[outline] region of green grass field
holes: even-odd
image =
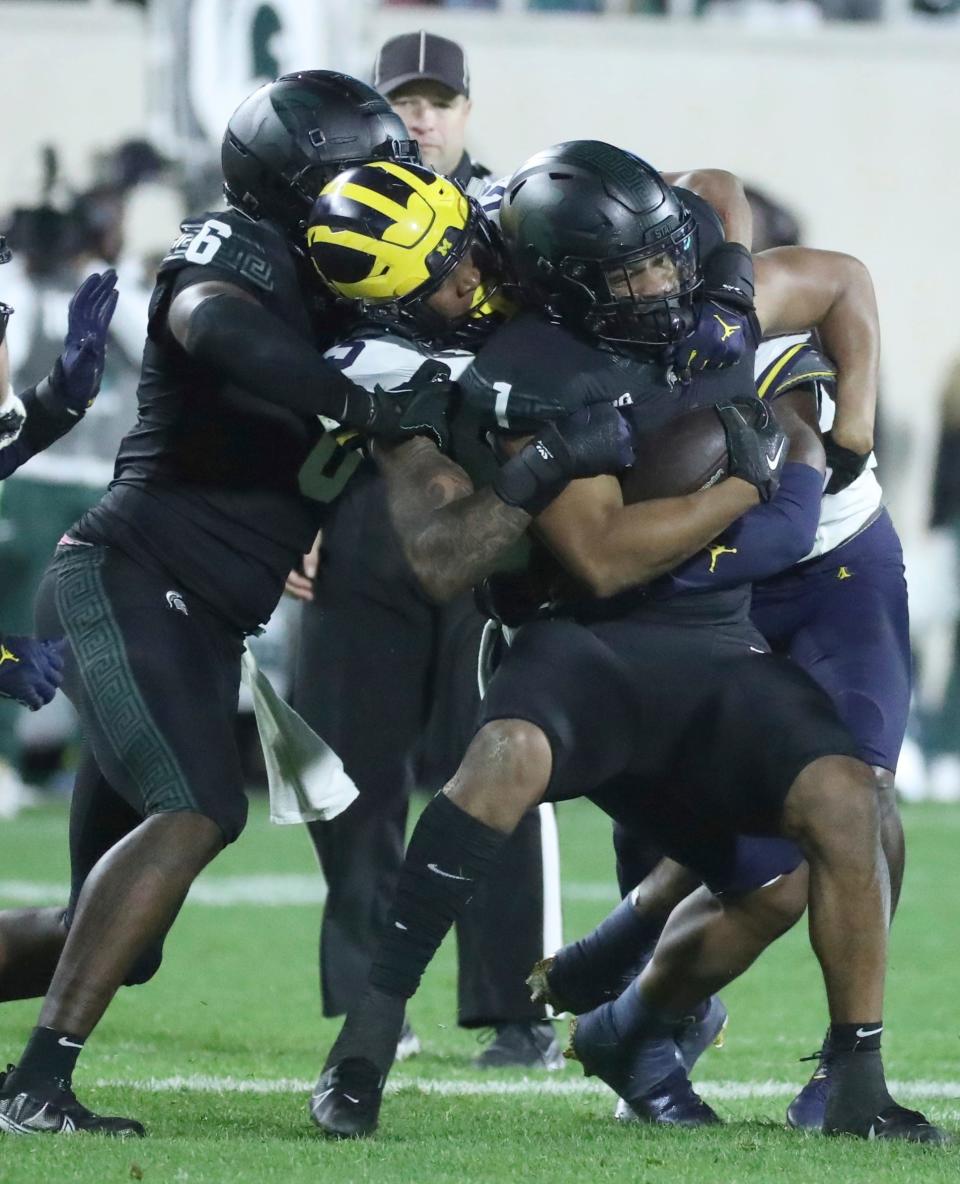
[[[271,828],[257,806],[245,835],[204,875],[168,941],[165,965],[153,983],[122,992],[88,1046],[75,1079],[79,1095],[98,1110],[133,1115],[146,1123],[151,1136],[142,1142],[0,1137],[1,1184],[101,1184],[141,1179],[149,1184],[414,1182],[522,1181],[735,1184],[742,1182],[957,1181],[960,1146],[944,1149],[880,1145],[796,1135],[782,1127],[784,1105],[810,1069],[796,1060],[817,1047],[825,1024],[822,986],[802,925],[778,944],[745,979],[724,994],[731,1014],[726,1048],[706,1053],[694,1078],[728,1125],[695,1134],[621,1126],[612,1121],[612,1100],[571,1063],[563,1073],[525,1077],[519,1072],[492,1077],[469,1068],[477,1036],[454,1027],[452,947],[445,946],[410,1011],[426,1051],[395,1070],[376,1139],[333,1145],[317,1136],[307,1117],[305,1098],[336,1028],[319,1016],[316,957],[320,885],[309,843],[296,828]],[[927,805],[907,809],[909,856],[907,882],[894,936],[887,1008],[886,1064],[901,1098],[957,1132],[960,1128],[960,958],[957,954],[960,913],[954,870],[960,845],[960,809]],[[51,805],[0,825],[0,905],[56,903],[67,878],[65,809]],[[560,809],[567,938],[587,929],[615,901],[608,823],[595,809],[579,802]],[[0,1008],[0,1056],[15,1059],[36,1017],[35,1002]]]

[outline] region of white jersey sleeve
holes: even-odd
[[[876,514],[882,503],[882,489],[875,473],[876,459],[872,453],[862,474],[841,492],[822,497],[820,517],[813,547],[801,562],[817,558],[829,552],[861,530]],[[763,341],[758,348],[755,363],[755,375],[758,381],[761,375],[770,373],[773,363],[797,345],[809,340],[810,334],[801,334],[773,338]],[[832,425],[835,413],[835,404],[832,394],[832,386],[818,382],[819,425],[822,432],[828,431]],[[829,481],[830,473],[828,468],[825,478],[825,485]]]
[[[456,350],[432,351],[416,342],[389,332],[371,333],[364,331],[329,348],[323,355],[356,384],[371,392],[377,385],[386,392],[404,387],[426,361],[435,360],[447,365],[451,379],[456,380],[473,360],[473,352]]]

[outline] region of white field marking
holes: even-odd
[[[414,1077],[398,1077],[387,1084],[388,1093],[410,1089],[429,1094],[470,1097],[495,1096],[553,1096],[610,1095],[611,1091],[599,1082],[583,1079],[570,1080],[532,1079],[497,1081],[448,1080]],[[274,1079],[207,1076],[202,1074],[142,1079],[100,1079],[94,1083],[97,1087],[128,1088],[150,1093],[185,1091],[221,1094],[254,1094],[303,1093],[313,1089],[314,1082],[290,1078]],[[798,1088],[798,1082],[754,1081],[739,1082],[719,1080],[699,1082],[697,1088],[704,1098],[731,1101],[792,1097]],[[891,1091],[898,1097],[923,1100],[936,1099],[960,1100],[960,1081],[917,1081],[888,1082]]]
[[[271,907],[318,905],[326,899],[326,887],[318,873],[276,874],[201,877],[192,887],[187,902],[216,908],[243,905]],[[67,902],[69,887],[65,884],[24,880],[0,880],[0,900],[23,905],[53,905]],[[562,897],[567,901],[609,903],[612,907],[617,901],[616,886],[611,882],[571,882],[563,885]]]

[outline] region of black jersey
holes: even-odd
[[[523,312],[498,331],[479,351],[475,362],[459,379],[467,402],[488,416],[485,426],[506,430],[574,410],[585,402],[609,401],[618,407],[636,438],[663,426],[670,419],[696,407],[714,405],[737,396],[755,396],[754,350],[747,350],[736,366],[694,373],[689,382],[681,382],[672,365],[669,350],[620,351],[577,335],[539,313]],[[632,590],[606,601],[594,599],[576,585],[542,549],[533,547],[527,558],[528,570],[519,578],[514,570],[500,582],[503,596],[517,606],[506,611],[515,618],[535,604],[551,601],[551,610],[586,620],[608,619],[636,610],[652,613],[679,613],[691,620],[718,621],[745,616],[751,587],[676,595],[671,603],[648,600],[642,590]]]
[[[138,421],[119,448],[113,480],[103,499],[71,531],[80,540],[110,545],[149,565],[163,567],[173,583],[203,598],[213,609],[246,632],[266,621],[277,603],[287,573],[310,546],[318,527],[323,505],[305,494],[301,474],[315,468],[307,459],[330,443],[320,419],[256,398],[188,355],[168,331],[167,314],[173,295],[191,283],[220,278],[246,290],[306,341],[322,346],[321,325],[319,288],[275,228],[227,210],[188,220],[160,268],[152,300],[138,396]]]

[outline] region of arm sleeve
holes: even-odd
[[[779,490],[770,502],[753,508],[718,538],[712,546],[702,550],[652,586],[654,595],[665,597],[679,593],[728,588],[765,579],[791,567],[805,557],[813,547],[819,521],[823,479],[817,470],[808,465],[792,462],[785,466]]]
[[[26,418],[19,435],[10,444],[0,449],[0,480],[7,478],[33,456],[44,450],[74,427],[82,418],[71,413],[59,396],[60,365],[59,359],[51,374],[35,386],[26,390],[19,396],[26,412]]]
[[[261,305],[237,296],[221,294],[203,301],[191,315],[186,344],[187,352],[254,396],[305,414],[322,415],[338,421],[357,422],[351,410],[360,393],[364,407],[369,406],[369,398],[305,339],[292,330],[278,317]]]

